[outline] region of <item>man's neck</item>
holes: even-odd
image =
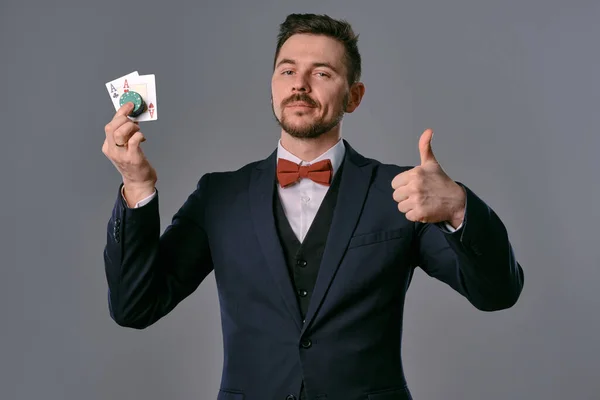
[[[306,139],[301,139],[290,136],[287,132],[283,131],[282,130],[281,141],[282,146],[288,151],[305,162],[309,162],[317,158],[335,145],[340,139],[340,129],[334,129],[316,138]]]

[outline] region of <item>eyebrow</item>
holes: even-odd
[[[319,67],[326,67],[339,74],[339,72],[332,64],[325,62],[316,62],[312,63],[312,68]],[[276,68],[280,67],[281,65],[286,64],[296,65],[296,62],[293,60],[284,58],[277,63]]]

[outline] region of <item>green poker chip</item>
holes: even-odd
[[[139,93],[133,91],[129,91],[124,93],[120,98],[120,107],[131,101],[134,105],[134,108],[129,115],[131,117],[136,117],[142,114],[146,109],[146,105],[143,99]]]

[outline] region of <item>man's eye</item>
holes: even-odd
[[[282,74],[285,75],[290,75],[294,72],[293,71],[287,70],[285,71],[283,71]]]

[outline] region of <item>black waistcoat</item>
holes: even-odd
[[[339,183],[341,176],[341,165],[330,186],[302,243],[297,238],[289,223],[284,211],[276,188],[274,196],[274,213],[277,230],[291,280],[293,284],[303,320],[304,320],[315,284],[331,223],[338,195]]]
[[[302,243],[299,241],[289,223],[280,200],[276,186],[274,193],[274,214],[278,236],[283,250],[288,270],[296,295],[303,321],[307,312],[312,293],[314,288],[329,232],[338,195],[339,184],[343,163],[343,161],[332,182]],[[307,399],[304,384],[302,381],[300,396],[300,400]]]

